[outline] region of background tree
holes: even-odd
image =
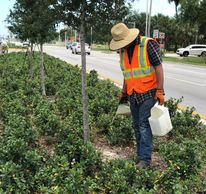
[[[174,2],[175,3],[175,7],[176,19],[178,18],[178,5],[180,4],[181,0],[168,0],[169,3]]]
[[[114,1],[104,1],[97,6],[96,6],[94,14],[93,12],[93,17],[89,17],[87,20],[87,24],[86,28],[89,30],[87,30],[88,32],[92,26],[93,32],[93,38],[94,42],[105,43],[109,43],[111,39],[111,34],[110,32],[113,25],[119,22],[122,22],[127,15],[129,14],[129,10],[132,6],[130,4],[126,4],[126,1],[122,0],[118,0]]]
[[[127,26],[131,28],[135,26],[136,27],[140,30],[140,34],[143,35],[144,35],[146,23],[145,20],[146,14],[144,13],[140,13],[136,11],[131,11],[124,20],[124,22]]]
[[[192,33],[193,38],[192,42],[195,43],[197,43],[198,39],[199,29],[201,24],[200,23],[200,4],[201,0],[182,0],[180,10],[181,12],[180,17],[181,15],[181,20],[185,25],[187,22],[187,25],[191,26],[190,32]]]
[[[161,15],[163,14],[159,14],[152,17],[152,21],[151,30],[153,31],[155,29],[159,29],[160,32],[164,32],[165,34],[165,38],[162,43],[166,44],[165,45],[165,49],[169,50],[173,49],[174,43],[176,42],[175,37],[175,32],[177,31],[174,27],[176,22],[174,18],[171,18],[167,16]],[[170,44],[173,43],[173,45]]]
[[[29,40],[29,41],[31,44],[30,54],[29,61],[29,72],[31,79],[33,76],[32,55],[32,53],[34,40],[33,38],[33,34],[30,28],[26,27],[29,26],[33,22],[31,17],[30,16],[32,13],[32,8],[31,3],[33,2],[26,1],[24,2],[20,1],[16,1],[16,2],[14,5],[12,10],[10,10],[10,13],[7,18],[7,21],[9,25],[8,27],[11,32],[19,39],[22,41]]]
[[[112,1],[104,0],[95,0],[91,1],[87,0],[78,0],[74,1],[66,0],[59,0],[55,6],[57,13],[59,17],[59,21],[63,22],[65,25],[70,26],[78,31],[80,30],[81,44],[81,51],[82,73],[82,92],[83,114],[83,119],[84,139],[85,143],[89,141],[89,137],[88,110],[88,104],[87,85],[86,66],[85,41],[85,36],[87,33],[87,31],[91,29],[92,26],[97,32],[100,28],[100,31],[106,30],[106,34],[108,35],[110,34],[111,26],[117,22],[117,21],[121,21],[124,16],[123,14],[125,9],[126,0],[110,0]]]
[[[173,25],[176,26],[176,25],[179,26],[178,22],[179,22],[178,7],[179,3],[180,5],[181,0],[168,0],[169,3],[174,2],[175,6],[175,15],[176,23]],[[174,32],[174,43],[173,41],[174,45],[174,53],[177,49],[178,47],[178,39],[177,41],[178,37],[178,33],[176,29]]]
[[[165,37],[165,48],[169,50],[171,49],[175,49],[173,48],[175,41],[174,34],[176,31],[175,27],[176,20],[167,16],[161,15],[163,14],[159,14],[151,17],[151,31],[152,33],[154,29],[157,29],[162,32],[165,32],[166,36]],[[134,24],[140,30],[140,34],[144,36],[146,23],[145,21],[145,17],[146,17],[145,13],[139,13],[136,11],[132,11],[129,15],[125,20],[124,22],[130,27],[133,27]],[[170,44],[173,43],[173,45]]]
[[[60,33],[60,39],[63,43],[64,42],[66,38],[66,41],[69,41],[71,37],[74,37],[75,35],[74,29],[73,31],[71,27],[67,27],[65,28],[60,30],[59,35]]]
[[[45,95],[46,95],[45,81],[45,70],[44,61],[43,48],[43,44],[52,40],[57,36],[56,29],[56,21],[54,17],[54,10],[52,5],[55,3],[55,0],[45,0],[43,1],[39,0],[35,0],[34,9],[32,16],[33,16],[34,21],[32,25],[33,30],[32,31],[36,34],[35,38],[37,43],[40,44],[41,60],[41,80],[42,94]]]
[[[206,0],[202,0],[200,3],[199,14],[199,31],[200,37],[199,35],[200,41],[205,42],[206,42],[206,10],[205,12],[206,8]]]
[[[52,5],[57,1],[53,0],[43,0],[45,1],[37,0],[16,0],[16,2],[13,8],[13,11],[10,11],[10,14],[8,18],[8,22],[11,24],[9,28],[12,32],[18,36],[21,40],[26,40],[28,39],[32,44],[35,43],[40,44],[41,60],[41,68],[40,72],[41,78],[41,82],[42,94],[46,96],[45,79],[45,71],[43,51],[43,44],[52,40],[56,37],[56,21],[54,15],[54,8]]]

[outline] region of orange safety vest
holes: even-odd
[[[140,44],[136,44],[134,50],[132,60],[130,65],[128,55],[127,49],[121,49],[120,52],[120,63],[123,74],[127,89],[127,95],[131,95],[134,91],[138,93],[144,93],[148,91],[157,87],[156,79],[156,75],[154,67],[151,64],[148,57],[147,48],[148,41],[152,39],[150,38],[140,36]]]

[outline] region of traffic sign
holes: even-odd
[[[160,39],[164,39],[165,37],[165,33],[163,32],[159,32],[159,37]]]
[[[159,36],[159,31],[160,30],[156,29],[154,30],[153,31],[153,38],[158,38]]]

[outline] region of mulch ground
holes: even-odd
[[[108,143],[105,138],[106,137],[101,136],[97,136],[94,140],[94,144],[96,148],[102,155],[102,160],[104,161],[108,160],[121,159],[127,159],[136,158],[136,146],[133,144],[132,143],[128,145],[115,146],[108,144]],[[152,158],[152,162],[151,166],[152,168],[165,170],[167,169],[167,165],[163,159],[158,153],[159,152],[153,152]]]

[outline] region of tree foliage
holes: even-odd
[[[129,13],[129,8],[127,7],[131,4],[125,4],[128,3],[133,2],[133,0],[125,1],[127,0],[110,0],[112,1],[104,0],[94,0],[92,1],[86,1],[85,12],[85,20],[86,26],[85,24],[86,42],[90,42],[91,38],[90,37],[91,27],[93,30],[93,38],[94,42],[107,42],[111,39],[110,30],[112,26],[116,23],[120,21]],[[59,20],[60,21],[78,31],[80,31],[80,27],[81,3],[83,1],[74,1],[76,2],[71,1],[59,0],[55,6]]]
[[[205,42],[206,40],[206,19],[205,21],[206,15],[206,11],[205,13],[206,7],[206,0],[202,0],[204,1],[201,1],[200,5],[199,14],[199,23],[200,23],[199,27],[199,31],[202,36],[202,39],[203,37]]]
[[[175,6],[176,16],[177,19],[178,17],[178,5],[180,4],[181,0],[168,0],[169,3],[174,2]]]
[[[125,0],[117,0],[111,1],[95,0],[91,1],[83,0],[75,1],[75,2],[67,0],[60,0],[56,2],[54,7],[56,11],[60,21],[67,25],[72,27],[77,30],[80,31],[81,49],[82,76],[82,93],[83,115],[84,142],[89,142],[89,136],[88,113],[88,102],[87,85],[86,64],[85,43],[85,39],[86,29],[91,28],[91,25],[97,25],[99,21],[98,18],[102,18],[100,24],[104,24],[105,21],[108,27],[108,20],[111,24],[112,19],[118,19],[119,14],[122,14],[122,12],[125,8]],[[107,21],[108,15],[109,12],[111,16]],[[106,27],[107,31],[110,30]],[[102,29],[102,26],[99,28]]]
[[[195,36],[197,41],[202,42],[204,41],[206,33],[205,26],[205,16],[206,0],[182,0],[180,9],[181,13],[180,15],[181,17],[181,22],[187,25],[188,26],[190,26],[191,27],[187,29],[190,34],[192,33],[193,37]],[[195,39],[194,37],[193,39]]]
[[[28,39],[33,43],[37,43],[42,44],[49,41],[53,40],[56,35],[56,21],[54,17],[54,10],[52,5],[54,2],[54,0],[47,0],[43,1],[37,0],[17,0],[12,10],[10,10],[10,13],[7,19],[7,21],[9,24],[8,28],[9,28],[11,32],[15,34],[19,38],[22,40],[26,40]]]
[[[196,23],[198,22],[200,6],[200,0],[182,0],[180,9],[181,13],[181,19],[184,21],[192,23]]]
[[[54,39],[56,35],[56,18],[52,16],[54,16],[54,9],[53,4],[57,1],[53,0],[43,0],[45,1],[37,0],[17,0],[15,4],[14,5],[13,10],[11,10],[7,20],[10,25],[9,28],[13,33],[17,35],[17,37],[21,39],[22,40],[29,40],[33,45],[33,43],[40,44],[40,49],[42,54],[41,67],[41,78],[42,94],[46,96],[45,85],[45,71],[43,53],[43,44]],[[30,72],[32,71],[30,67]]]

